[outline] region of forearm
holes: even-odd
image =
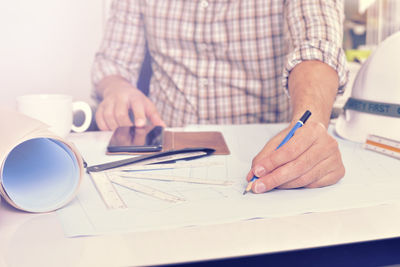
[[[313,113],[310,119],[320,122],[327,126],[329,122],[331,110],[337,93],[342,91],[347,81],[346,57],[342,48],[342,39],[344,12],[343,11],[343,1],[331,0],[322,1],[308,0],[302,0],[298,1],[286,1],[285,9],[288,28],[293,48],[288,55],[284,70],[284,81],[283,86],[289,90],[294,111],[292,120],[296,120],[301,116],[305,109],[310,109]]]
[[[326,64],[319,61],[309,60],[311,61],[304,61],[296,66],[290,73],[288,81],[289,92],[293,109],[292,123],[293,122],[297,121],[306,110],[310,110],[312,113],[310,120],[320,122],[327,127],[330,119],[331,110],[337,94],[339,83],[337,72],[332,68]]]

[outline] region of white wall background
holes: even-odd
[[[75,100],[85,100],[93,104],[90,98],[91,91],[90,72],[91,66],[95,52],[99,46],[102,34],[105,14],[105,7],[109,5],[110,0],[13,0],[0,2],[0,106],[6,106],[15,107],[15,98],[19,95],[30,93],[65,93],[73,95]]]

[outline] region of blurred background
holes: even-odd
[[[16,96],[28,93],[65,93],[73,95],[75,100],[83,100],[93,104],[90,94],[92,89],[90,78],[90,70],[94,55],[99,45],[111,0],[72,0],[64,1],[42,0],[34,1],[26,0],[0,1],[0,31],[2,39],[0,43],[0,105],[14,107]],[[344,0],[345,8],[344,40],[343,45],[350,63],[351,75],[351,80],[357,71],[360,64],[381,41],[394,32],[400,30],[400,0]]]
[[[351,91],[354,80],[361,65],[368,57],[375,48],[387,37],[400,30],[400,0],[344,0],[345,8],[345,16],[343,40],[343,47],[346,53],[348,63],[348,67],[350,71],[349,76],[349,81],[343,95],[338,96],[334,106],[337,113],[343,107],[347,99],[351,95]],[[334,118],[338,114],[333,114]]]
[[[345,50],[359,49],[360,50],[371,50],[387,37],[395,32],[400,30],[400,1],[396,0],[345,0],[345,15],[346,19],[344,25],[344,39],[343,46]]]
[[[345,34],[344,43],[344,49],[354,49],[366,47],[374,47],[390,35],[400,29],[400,1],[396,0],[345,0],[345,12],[346,20],[344,30]]]

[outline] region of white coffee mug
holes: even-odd
[[[77,101],[73,102],[72,97],[73,96],[61,94],[31,94],[17,97],[17,110],[22,113],[36,119],[41,121],[49,126],[51,131],[60,136],[65,137],[69,134],[72,129],[75,132],[83,132],[87,130],[90,125],[92,118],[92,112],[89,104],[82,101]],[[82,111],[85,116],[84,122],[79,126],[73,124],[73,113],[77,111]]]

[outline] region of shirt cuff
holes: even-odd
[[[283,78],[282,83],[283,87],[288,95],[288,81],[289,75],[291,71],[295,66],[303,61],[310,60],[317,60],[327,64],[331,67],[337,72],[339,79],[339,83],[338,94],[342,94],[344,90],[346,84],[348,80],[348,72],[346,58],[343,49],[327,41],[318,40],[316,41],[310,41],[306,43],[299,47],[295,48],[292,52],[288,54],[286,63],[283,72]]]

